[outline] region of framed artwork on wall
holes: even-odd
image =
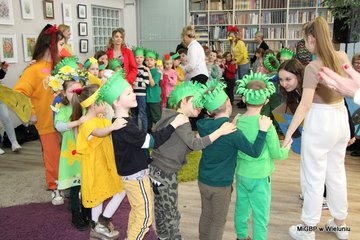
[[[88,40],[86,39],[80,39],[80,43],[79,50],[80,48],[80,53],[87,53],[88,51]]]
[[[87,36],[88,34],[87,23],[85,22],[79,22],[79,36]]]
[[[71,8],[71,4],[63,3],[62,5],[63,17],[63,21],[65,25],[65,22],[72,22],[72,15]]]
[[[2,34],[0,34],[0,57],[1,61],[5,61],[9,63],[14,63],[18,61],[17,58],[17,50],[16,45],[17,47],[16,40],[16,35]]]
[[[0,24],[3,25],[14,25],[14,13],[13,9],[12,0],[1,0],[0,3]]]
[[[33,0],[21,0],[21,8],[22,18],[25,19],[34,19],[34,13]]]
[[[51,0],[44,0],[44,7],[43,5],[44,11],[44,18],[47,19],[54,19],[54,2]]]
[[[31,61],[32,58],[37,36],[34,34],[23,34],[23,45],[24,57],[24,61]]]
[[[86,19],[87,17],[87,7],[86,5],[78,4],[77,6],[77,10],[78,18],[81,19]]]

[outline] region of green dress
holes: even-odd
[[[62,132],[61,152],[59,164],[58,183],[58,190],[66,189],[71,187],[80,185],[80,164],[81,156],[76,151],[76,140],[73,129],[71,129]],[[72,106],[62,106],[59,110],[55,117],[55,126],[58,122],[62,122],[66,123],[69,122],[72,111]]]

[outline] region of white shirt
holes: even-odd
[[[353,97],[354,102],[358,105],[360,105],[360,88],[355,92],[354,99]]]
[[[188,46],[187,59],[187,63],[185,67],[184,68],[186,73],[188,73],[190,78],[192,78],[198,75],[202,74],[207,76],[208,77],[209,76],[205,61],[205,53],[203,48],[199,43],[199,42],[194,39]]]

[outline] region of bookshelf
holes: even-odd
[[[294,48],[296,42],[302,38],[302,25],[318,16],[323,16],[328,22],[331,30],[332,29],[333,19],[331,12],[327,7],[322,5],[322,0],[189,0],[188,13],[188,24],[195,26],[197,40],[203,45],[207,45],[212,49],[224,51],[230,46],[227,39],[227,26],[234,25],[238,28],[248,49],[249,55],[254,54],[257,46],[254,40],[255,33],[260,30],[264,33],[264,38],[271,49],[277,50],[283,47]]]

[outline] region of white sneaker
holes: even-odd
[[[12,144],[12,151],[14,152],[18,152],[23,148],[17,143],[19,142],[16,142]]]
[[[5,151],[4,150],[0,148],[0,155],[5,154]]]
[[[64,204],[64,197],[62,196],[58,190],[53,190],[52,193],[52,204],[55,205],[60,205]]]
[[[316,227],[306,226],[302,224],[297,224],[299,225],[294,225],[289,228],[289,235],[293,238],[291,239],[300,240],[315,240],[315,233],[316,232],[312,231],[316,229]]]
[[[341,226],[337,226],[335,223],[333,218],[331,219],[329,219],[325,225],[325,228],[327,232],[333,232],[336,236],[338,239],[342,240],[346,240],[349,238],[349,234],[350,228],[346,225],[345,224]]]

